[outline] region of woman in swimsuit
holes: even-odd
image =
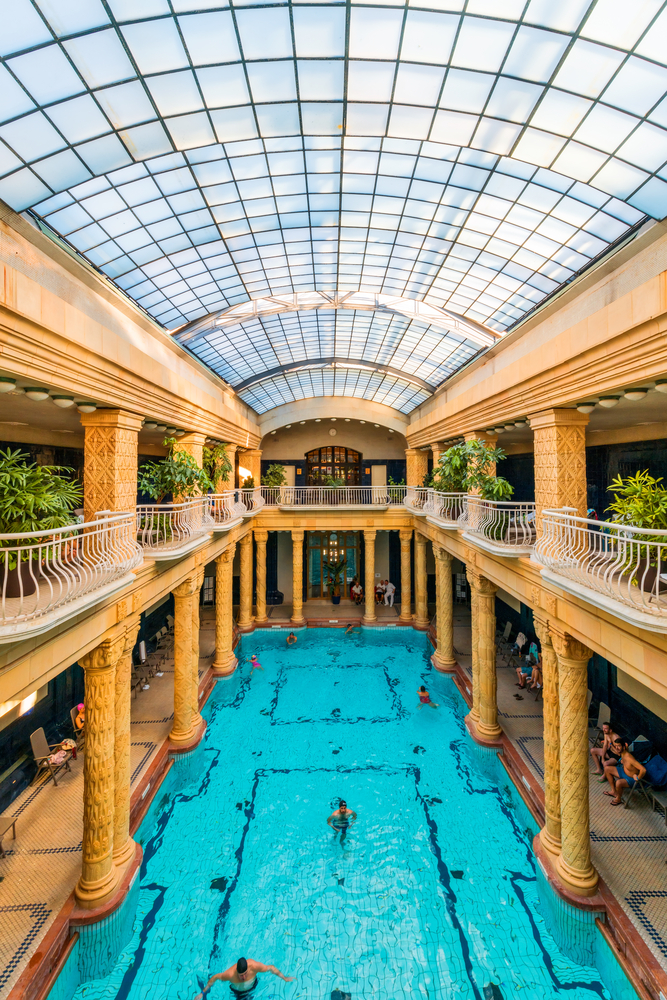
[[[439,705],[431,701],[429,693],[422,684],[417,691],[420,703],[417,709],[421,710],[425,705],[429,705],[430,707],[435,708],[439,707]]]
[[[256,654],[253,654],[250,659],[251,667],[251,676],[255,669],[259,669],[263,671],[263,668],[257,658]]]

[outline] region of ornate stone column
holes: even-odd
[[[440,444],[436,442],[436,443],[431,444],[432,459],[433,469],[435,469],[439,462],[441,454]]]
[[[495,446],[498,442],[498,438],[497,434],[489,434],[484,431],[473,431],[465,434],[463,439],[467,442],[477,440],[491,447]],[[486,468],[488,473],[491,475],[496,475],[496,463],[494,462],[488,464]]]
[[[561,851],[560,763],[560,735],[558,662],[547,622],[534,615],[534,629],[540,641],[541,651],[543,686],[543,730],[545,809],[545,824],[540,833],[540,839],[546,851],[555,858],[559,856]]]
[[[197,588],[196,574],[193,574],[173,590],[175,603],[174,622],[174,719],[169,738],[173,743],[188,743],[194,738],[192,710],[192,597]]]
[[[136,845],[129,832],[130,812],[131,770],[131,690],[132,652],[136,643],[140,622],[139,616],[133,616],[123,623],[126,627],[122,654],[117,663],[115,673],[114,773],[114,808],[113,861],[116,866],[124,866],[134,855]]]
[[[203,466],[203,450],[206,440],[206,434],[199,432],[191,432],[185,434],[177,440],[176,450],[185,451],[192,456],[200,468]]]
[[[433,550],[436,563],[436,599],[437,647],[433,655],[433,662],[437,669],[444,671],[451,671],[454,667],[456,662],[453,650],[453,605],[451,564],[452,560],[451,554],[441,547],[433,545]]]
[[[85,694],[86,736],[83,766],[84,782],[82,861],[82,873],[75,889],[76,898],[83,907],[92,908],[99,905],[111,895],[117,886],[118,870],[113,863],[114,803],[114,779],[115,679],[116,667],[125,647],[125,638],[122,634],[115,638],[106,640],[79,661],[85,672]]]
[[[427,452],[420,449],[409,448],[405,450],[406,462],[406,485],[414,487],[421,487],[428,470],[428,456]]]
[[[232,542],[228,547],[216,560],[216,629],[215,654],[212,666],[215,673],[224,674],[233,672],[237,662],[233,649],[233,600],[232,596],[233,580],[233,561],[237,543]]]
[[[221,492],[235,489],[236,485],[236,459],[237,445],[228,443],[226,445],[227,452],[232,468],[226,479],[220,479],[216,487]]]
[[[411,541],[413,532],[412,529],[401,529],[399,533],[401,552],[401,607],[399,620],[405,622],[412,622],[411,572]]]
[[[243,453],[242,460],[242,464],[249,469],[250,473],[254,480],[255,487],[261,486],[261,462],[262,450],[248,450]]]
[[[567,633],[563,634],[552,628],[551,634],[558,661],[560,716],[560,759],[561,853],[555,866],[561,879],[572,891],[585,896],[593,895],[597,887],[598,875],[591,862],[589,815],[589,762],[587,688],[587,665],[592,654],[591,650]]]
[[[479,671],[478,610],[477,589],[475,585],[476,573],[475,568],[468,563],[466,567],[466,576],[470,587],[471,601],[471,656],[472,678],[472,705],[469,716],[476,726],[480,716],[480,690]]]
[[[240,600],[238,626],[240,631],[251,631],[253,626],[252,604],[253,576],[253,558],[252,533],[249,532],[239,540],[240,552]]]
[[[498,587],[482,575],[474,574],[474,586],[476,590],[477,611],[476,615],[478,658],[479,704],[479,720],[475,723],[478,734],[483,738],[489,740],[496,740],[503,734],[497,720],[497,680],[495,634],[496,627],[495,606],[495,595]]]
[[[255,622],[260,623],[268,621],[266,606],[266,549],[268,537],[268,530],[255,530],[254,535],[256,546],[256,609]]]
[[[423,630],[427,629],[429,625],[427,597],[426,547],[427,543],[426,537],[415,531],[415,617],[414,624],[416,628]]]
[[[89,522],[97,511],[109,510],[114,512],[134,510],[137,500],[138,433],[142,425],[142,417],[119,409],[102,409],[89,414],[81,414],[80,419],[85,429],[84,448],[84,518]]]
[[[364,529],[365,563],[365,577],[364,584],[365,610],[362,619],[362,623],[367,624],[373,624],[377,622],[375,598],[375,551],[376,529]]]
[[[303,615],[303,554],[304,530],[292,530],[291,534],[292,538],[293,555],[292,558],[293,565],[292,596],[292,612],[291,623],[294,625],[301,625],[305,624],[305,619]]]
[[[586,517],[587,501],[585,431],[589,416],[574,409],[550,409],[530,415],[529,422],[534,434],[535,495],[537,530],[541,532],[542,509],[567,506],[576,508],[578,516]]]
[[[194,573],[195,588],[191,600],[192,626],[192,673],[191,678],[192,690],[192,725],[195,732],[203,722],[199,709],[199,669],[200,647],[200,594],[206,570],[202,567]]]

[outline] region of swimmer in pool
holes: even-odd
[[[256,655],[254,654],[250,657],[251,669],[251,676],[255,669],[260,669],[263,673],[263,668],[258,660]]]
[[[335,833],[334,840],[340,831],[340,843],[344,843],[349,827],[357,820],[357,813],[347,807],[345,800],[340,800],[338,809],[334,811],[327,820],[327,824],[334,829]]]
[[[419,703],[418,709],[421,710],[425,705],[429,705],[431,707],[435,709],[440,706],[436,703],[432,703],[429,693],[422,684],[417,692],[419,699],[420,705]]]
[[[257,974],[269,972],[286,982],[291,982],[295,978],[286,976],[273,965],[265,965],[255,960],[242,957],[224,972],[211,976],[205,987],[195,1000],[202,1000],[210,990],[215,981],[229,982],[232,995],[236,997],[242,997],[252,992],[257,986]]]
[[[296,636],[293,632],[289,632],[291,633],[287,636],[286,642],[288,646],[297,643],[298,640]]]
[[[353,623],[350,623],[346,628],[344,634],[345,635],[347,635],[351,633],[360,626]]]

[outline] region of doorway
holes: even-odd
[[[341,598],[349,598],[350,587],[355,576],[359,577],[359,533],[355,531],[342,532],[332,531],[309,531],[308,535],[307,554],[307,599],[321,599],[329,597],[327,563],[337,564],[344,558],[346,562],[341,579]]]

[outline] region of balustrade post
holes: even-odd
[[[441,546],[434,545],[433,549],[436,565],[436,605],[437,647],[433,655],[432,659],[436,669],[446,672],[451,671],[456,663],[453,650],[453,604],[452,581],[452,555]]]
[[[123,651],[116,664],[115,679],[114,766],[114,808],[113,861],[116,866],[124,866],[134,855],[137,846],[130,834],[131,747],[131,688],[132,654],[137,638],[140,622],[139,616],[133,616],[124,622],[125,627]]]
[[[583,896],[594,895],[597,889],[598,875],[591,861],[589,813],[589,757],[587,691],[587,666],[592,653],[585,645],[567,633],[562,633],[552,627],[550,631],[558,662],[560,720],[560,794],[561,816],[561,852],[556,863],[557,873],[569,889]]]
[[[256,546],[256,614],[255,619],[256,623],[263,623],[268,621],[266,606],[266,552],[268,536],[268,530],[255,530],[254,535]]]
[[[540,839],[544,848],[555,859],[561,854],[560,760],[560,719],[558,661],[547,622],[534,615],[534,629],[540,641],[543,685],[543,732],[544,768],[545,824],[540,833]]]
[[[414,624],[416,628],[424,630],[429,626],[427,595],[426,551],[427,541],[426,537],[415,531],[415,617]]]
[[[240,599],[238,625],[240,631],[251,631],[253,627],[252,602],[253,578],[253,558],[252,533],[249,532],[239,540],[240,552]]]
[[[401,608],[399,617],[399,621],[408,622],[412,622],[411,571],[411,541],[413,532],[412,529],[401,529],[399,532],[401,556]]]
[[[291,624],[300,626],[305,624],[305,619],[303,615],[303,554],[304,530],[291,530],[293,552],[292,561],[292,611]]]
[[[238,663],[233,650],[233,564],[236,547],[236,542],[232,542],[228,547],[216,560],[216,635],[214,660],[212,666],[214,671],[218,674],[227,674],[232,673]]]
[[[192,713],[192,659],[193,655],[192,630],[193,624],[192,599],[197,587],[196,574],[193,574],[173,590],[175,604],[174,619],[174,719],[169,738],[173,743],[189,743],[194,737]]]
[[[191,680],[192,686],[192,726],[195,731],[202,725],[203,719],[199,710],[199,670],[200,648],[200,595],[206,569],[202,566],[194,575],[195,588],[192,597],[192,676]]]
[[[84,446],[84,520],[90,522],[97,511],[134,511],[137,497],[138,435],[142,425],[142,418],[136,414],[117,409],[101,409],[89,414],[81,414],[80,420],[85,429]]]
[[[376,529],[364,529],[364,548],[365,570],[364,592],[365,604],[364,614],[362,618],[362,623],[371,625],[377,622],[375,595],[375,553]]]
[[[115,891],[118,881],[118,870],[113,863],[113,846],[115,803],[114,783],[115,763],[115,682],[116,666],[124,651],[126,638],[123,634],[113,639],[107,639],[79,660],[85,672],[85,692],[84,697],[86,724],[83,766],[83,815],[82,872],[75,889],[75,895],[80,905],[86,908],[93,908],[101,904]]]

